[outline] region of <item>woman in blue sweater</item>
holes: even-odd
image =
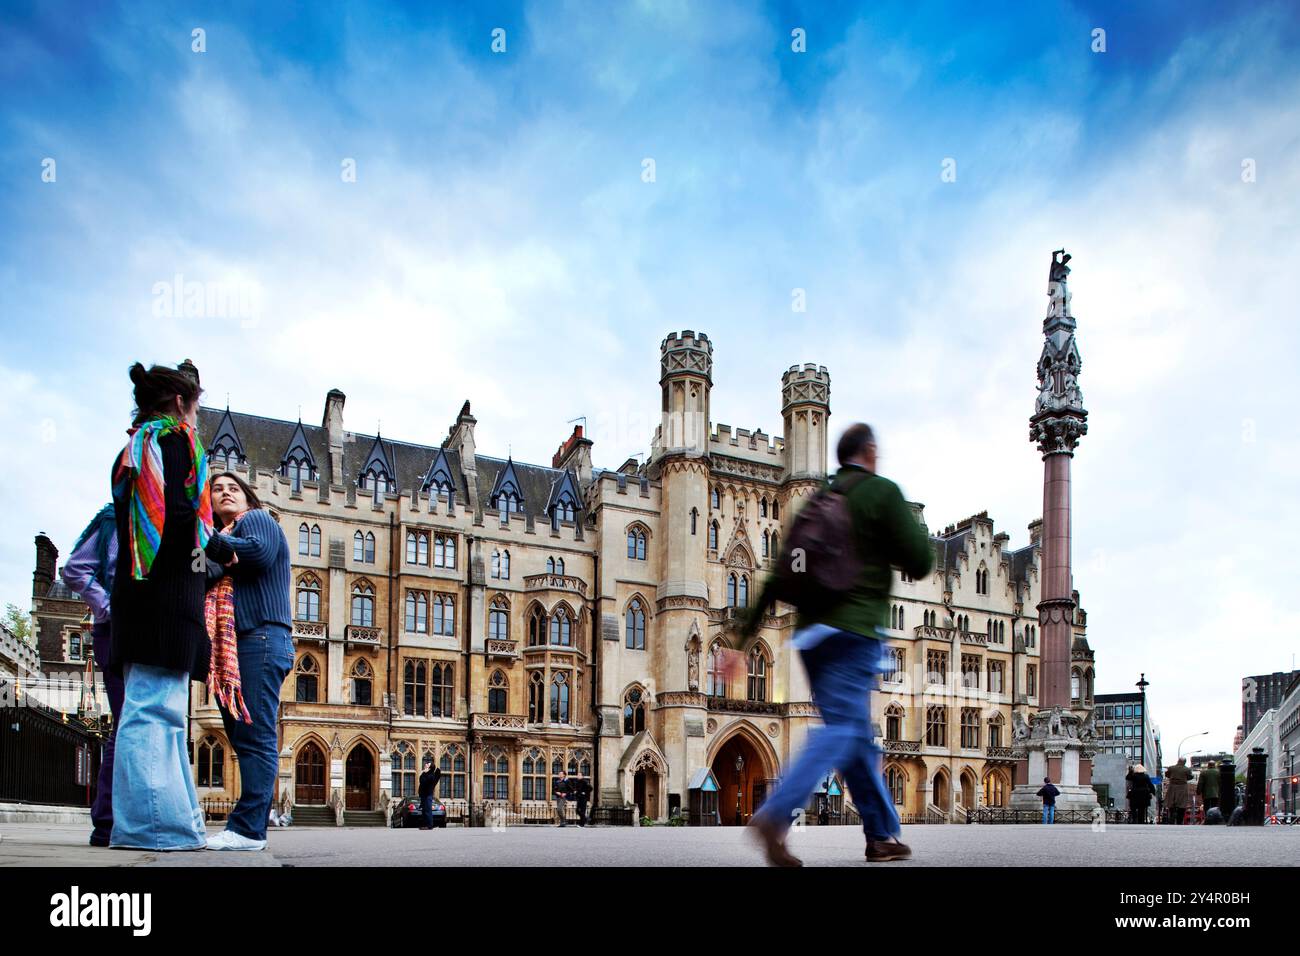
[[[214,522],[236,557],[227,567],[208,563],[210,587],[227,575],[233,583],[234,626],[237,637],[239,691],[247,714],[239,713],[239,694],[219,704],[227,735],[240,763],[241,795],[227,822],[226,830],[208,840],[208,850],[262,850],[265,846],[269,811],[273,801],[278,767],[277,719],[281,688],[294,663],[289,596],[290,563],[288,545],[280,526],[247,483],[231,472],[220,473],[211,480]]]

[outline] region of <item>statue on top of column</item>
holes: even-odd
[[[1066,317],[1070,315],[1070,297],[1067,281],[1070,271],[1068,263],[1072,257],[1062,249],[1054,252],[1049,272],[1049,285],[1048,294],[1051,299],[1047,315],[1049,319],[1056,317]]]

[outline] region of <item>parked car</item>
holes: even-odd
[[[420,800],[416,798],[405,798],[393,818],[393,826],[404,828],[422,828],[424,823]],[[446,828],[447,812],[443,803],[435,797],[432,803],[433,828]]]

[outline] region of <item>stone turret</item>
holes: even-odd
[[[54,581],[57,568],[58,550],[52,541],[43,531],[35,536],[36,557],[35,568],[33,574],[33,597],[39,598],[45,596]]]
[[[830,377],[825,367],[809,363],[802,366],[792,366],[782,375],[782,412],[784,420],[784,445],[786,456],[786,480],[820,479],[826,476],[827,468]]]
[[[652,457],[676,454],[698,457],[707,455],[709,436],[709,401],[712,382],[712,344],[706,334],[687,330],[668,335],[661,344],[661,378],[662,422],[655,438]]]

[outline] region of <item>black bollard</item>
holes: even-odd
[[[1219,768],[1220,778],[1220,797],[1219,804],[1225,819],[1229,819],[1233,810],[1236,806],[1236,768],[1230,760],[1220,764]]]
[[[1262,748],[1256,747],[1248,757],[1248,761],[1244,813],[1244,824],[1250,826],[1263,826],[1265,817],[1265,788],[1267,772],[1266,765],[1267,757]]]

